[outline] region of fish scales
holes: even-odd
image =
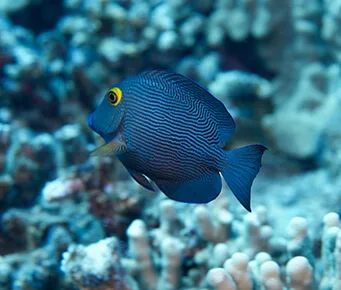
[[[88,117],[89,126],[103,137],[106,143],[95,151],[94,155],[103,155],[112,152],[116,155],[137,182],[149,190],[155,190],[154,182],[159,189],[172,199],[183,202],[205,203],[214,199],[221,191],[221,173],[236,197],[247,210],[251,210],[250,203],[250,193],[252,182],[258,173],[261,166],[261,158],[266,148],[259,144],[250,145],[230,151],[225,150],[227,143],[235,132],[235,123],[223,104],[202,87],[188,78],[174,72],[155,70],[149,70],[132,77],[128,77],[109,90],[98,109]]]

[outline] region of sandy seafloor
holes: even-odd
[[[341,0],[63,0],[0,0],[0,290],[82,290],[99,289],[183,290],[206,289],[245,290],[310,289],[341,290],[341,235],[339,218],[341,207]],[[225,183],[220,197],[207,205],[184,204],[172,201],[162,194],[149,192],[134,182],[115,157],[89,158],[89,153],[104,142],[87,125],[87,117],[98,105],[108,88],[124,78],[150,68],[173,70],[187,76],[206,88],[226,106],[236,122],[237,130],[230,142],[230,149],[253,143],[262,143],[270,149],[264,153],[262,168],[252,187],[252,213],[248,213],[236,200]]]

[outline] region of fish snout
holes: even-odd
[[[88,126],[93,130],[94,130],[93,125],[93,116],[94,112],[93,112],[88,116],[87,120]]]
[[[113,134],[108,128],[107,124],[103,122],[98,122],[98,117],[100,117],[102,116],[99,116],[98,111],[94,111],[87,117],[87,121],[88,125],[91,129],[102,137],[106,142],[111,141]]]

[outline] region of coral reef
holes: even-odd
[[[0,289],[41,290],[112,289],[227,289],[231,290],[286,289],[341,289],[341,238],[339,217],[341,206],[340,86],[341,80],[340,59],[340,0],[258,0],[189,0],[67,0],[61,1],[23,0],[17,1],[1,0],[0,5]],[[252,142],[265,143],[271,150],[265,154],[261,173],[253,185],[253,213],[245,213],[225,187],[218,200],[206,205],[177,204],[156,193],[146,191],[134,182],[114,158],[88,158],[89,153],[103,142],[87,128],[86,117],[97,105],[107,88],[124,77],[152,67],[175,70],[197,81],[223,102],[238,124],[232,148]]]
[[[166,200],[154,205],[162,212],[167,207],[168,216],[160,215],[159,227],[148,225],[148,220],[135,219],[127,230],[128,248],[124,251],[115,246],[113,251],[111,246],[104,246],[112,243],[117,245],[117,241],[113,238],[102,240],[86,249],[82,246],[70,246],[67,253],[63,254],[62,270],[69,275],[77,275],[71,279],[76,283],[98,283],[105,286],[80,286],[81,289],[107,289],[107,274],[115,264],[115,274],[111,276],[111,283],[117,283],[117,272],[121,273],[121,283],[125,283],[125,280],[134,281],[134,289],[206,289],[210,287],[217,289],[245,290],[254,289],[330,289],[339,283],[339,242],[341,235],[337,213],[329,213],[325,216],[323,225],[315,232],[307,236],[307,221],[301,217],[296,217],[291,220],[286,234],[282,237],[266,233],[267,241],[259,239],[260,233],[269,232],[272,227],[271,222],[264,218],[264,207],[259,207],[254,214],[248,214],[244,216],[236,216],[230,220],[230,236],[220,240],[216,240],[217,225],[212,213],[217,212],[231,213],[224,197],[206,206],[199,205],[188,208],[181,204]],[[179,230],[172,232],[165,226],[170,220],[179,222]],[[72,268],[80,263],[79,259],[89,259],[81,263],[85,269],[73,273]],[[97,268],[86,266],[96,259],[101,259],[95,263],[102,271],[96,272]],[[90,252],[94,248],[98,249],[94,258]],[[101,255],[105,247],[109,247],[108,253]],[[197,214],[191,217],[188,213],[194,210]],[[321,250],[315,246],[322,242]],[[267,253],[262,250],[267,243]],[[284,239],[284,243],[279,242],[280,238]],[[251,250],[250,241],[254,241]],[[116,259],[107,259],[113,255]],[[188,242],[194,239],[197,242]],[[198,212],[201,219],[197,218]]]

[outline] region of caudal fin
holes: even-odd
[[[250,201],[251,197],[250,193],[252,184],[254,179],[258,173],[260,169],[261,165],[261,159],[264,151],[268,149],[264,146],[259,144],[251,145],[229,151],[226,151],[227,156],[226,160],[226,164],[221,172],[225,180],[229,186],[231,190],[238,200],[248,211],[251,211]]]

